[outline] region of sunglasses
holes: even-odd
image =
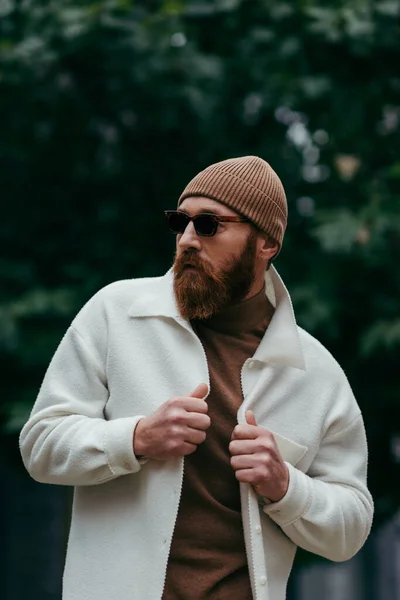
[[[192,217],[182,211],[172,210],[166,210],[164,213],[170,231],[176,234],[182,234],[190,222],[192,221],[197,234],[201,236],[213,236],[216,234],[218,227],[221,222],[249,222],[249,219],[240,217],[230,216],[220,216],[210,213],[201,213]]]

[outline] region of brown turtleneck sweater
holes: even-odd
[[[181,500],[170,552],[163,600],[252,600],[242,525],[239,483],[230,464],[229,444],[233,430],[237,423],[237,411],[243,399],[240,379],[243,363],[255,353],[273,314],[273,309],[263,290],[255,296],[238,304],[230,306],[220,314],[205,321],[192,321],[193,327],[203,345],[207,358],[210,377],[210,393],[207,400],[211,422],[205,442],[199,445],[194,453],[186,457]]]

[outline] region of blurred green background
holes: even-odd
[[[0,314],[2,479],[9,513],[23,495],[25,512],[36,492],[20,464],[16,436],[28,415],[50,359],[68,324],[84,302],[103,285],[118,279],[162,274],[172,264],[173,240],[164,227],[162,210],[175,207],[180,191],[197,172],[215,161],[251,153],[268,160],[284,182],[289,204],[289,226],[276,267],[290,290],[299,324],[318,338],[337,358],[348,376],[365,418],[370,451],[369,483],[376,505],[375,532],[396,516],[400,498],[400,376],[400,2],[389,0],[267,2],[262,0],[170,1],[0,0],[0,181],[1,195]],[[21,515],[13,513],[6,538],[11,552],[7,570],[22,575],[31,558],[27,548],[22,571],[17,570],[19,548],[36,535],[28,528],[16,534]],[[57,598],[56,592],[23,594],[22,587],[9,584],[7,600]],[[58,532],[65,510],[60,510],[54,518]],[[41,505],[43,497],[28,523],[37,520]]]

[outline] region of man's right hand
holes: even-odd
[[[151,415],[140,420],[137,425],[134,433],[133,448],[135,455],[162,461],[191,454],[196,450],[198,444],[202,443],[206,438],[206,431],[211,423],[207,414],[208,406],[204,399],[208,391],[208,386],[202,382],[189,396],[172,398],[163,404]]]

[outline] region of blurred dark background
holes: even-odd
[[[5,600],[60,600],[60,584],[68,526],[71,490],[37,484],[23,470],[18,449],[18,433],[30,411],[48,363],[68,324],[82,305],[97,289],[117,279],[162,274],[172,264],[173,240],[165,229],[161,210],[174,207],[181,190],[197,172],[215,161],[253,153],[269,161],[284,182],[289,204],[289,224],[284,246],[276,265],[291,293],[299,324],[325,344],[343,366],[364,414],[370,450],[369,485],[377,507],[373,533],[362,552],[350,562],[335,566],[300,552],[290,584],[290,600],[400,600],[400,404],[400,26],[400,3],[390,0],[268,2],[264,0],[165,1],[97,0],[0,0],[0,186],[1,192],[0,251],[1,491],[5,554],[0,564],[0,597]]]

